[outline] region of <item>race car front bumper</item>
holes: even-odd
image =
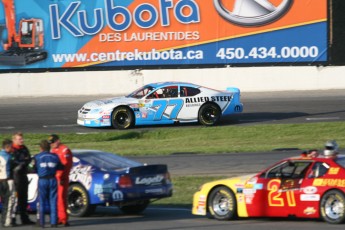
[[[77,124],[82,126],[91,127],[107,127],[111,126],[111,122],[110,117],[109,115],[103,116],[105,115],[96,118],[88,116],[82,114],[78,114]]]

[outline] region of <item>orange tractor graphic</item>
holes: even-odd
[[[32,19],[24,19],[20,20],[19,25],[19,30],[17,34],[16,27],[16,18],[15,11],[14,0],[1,0],[4,6],[6,26],[2,25],[0,27],[0,36],[4,30],[7,29],[7,41],[4,42],[3,47],[4,51],[0,53],[0,65],[6,65],[21,66],[43,60],[47,58],[47,52],[43,49],[44,43],[44,36],[43,21],[40,19],[30,18]]]

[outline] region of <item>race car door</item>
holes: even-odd
[[[175,122],[178,115],[183,105],[183,100],[178,98],[178,85],[173,85],[164,87],[157,89],[145,98],[152,100],[152,104],[150,106],[148,115],[147,120],[153,123],[162,124],[169,124]]]
[[[184,104],[178,117],[178,120],[182,122],[190,122],[197,121],[198,119],[198,114],[199,110],[202,105],[202,104],[206,102],[204,97],[196,97],[202,92],[199,88],[191,86],[181,84],[180,87],[179,92],[181,100],[183,100]]]
[[[256,192],[252,204],[261,204],[259,208],[252,205],[248,207],[249,212],[252,212],[253,216],[284,217],[295,214],[296,212],[297,202],[301,193],[301,187],[306,174],[312,162],[310,161],[295,161],[287,160],[263,172],[258,179],[257,183],[262,185],[262,190]]]

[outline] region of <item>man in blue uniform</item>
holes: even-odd
[[[39,179],[38,183],[39,203],[39,209],[40,223],[41,227],[44,227],[45,223],[44,209],[49,205],[50,207],[50,219],[51,227],[57,227],[57,182],[55,176],[57,170],[63,168],[62,164],[61,164],[57,155],[50,153],[50,145],[47,140],[42,140],[40,144],[40,149],[41,153],[37,154],[34,158],[34,167],[38,175]]]
[[[5,139],[2,144],[2,148],[3,148],[0,152],[0,195],[2,203],[2,227],[13,227],[12,218],[15,213],[15,199],[16,201],[15,193],[13,175],[13,170],[16,165],[15,164],[14,158],[12,154],[13,150],[12,145],[12,141]]]

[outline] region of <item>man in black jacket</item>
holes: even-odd
[[[12,138],[13,144],[13,154],[15,161],[18,165],[14,170],[14,177],[15,187],[17,192],[18,202],[18,210],[20,215],[21,221],[23,225],[36,224],[30,220],[27,213],[28,199],[28,186],[29,184],[27,175],[28,171],[28,166],[31,161],[31,157],[30,153],[28,149],[24,144],[23,134],[19,132],[14,134]],[[15,224],[15,219],[14,222]]]

